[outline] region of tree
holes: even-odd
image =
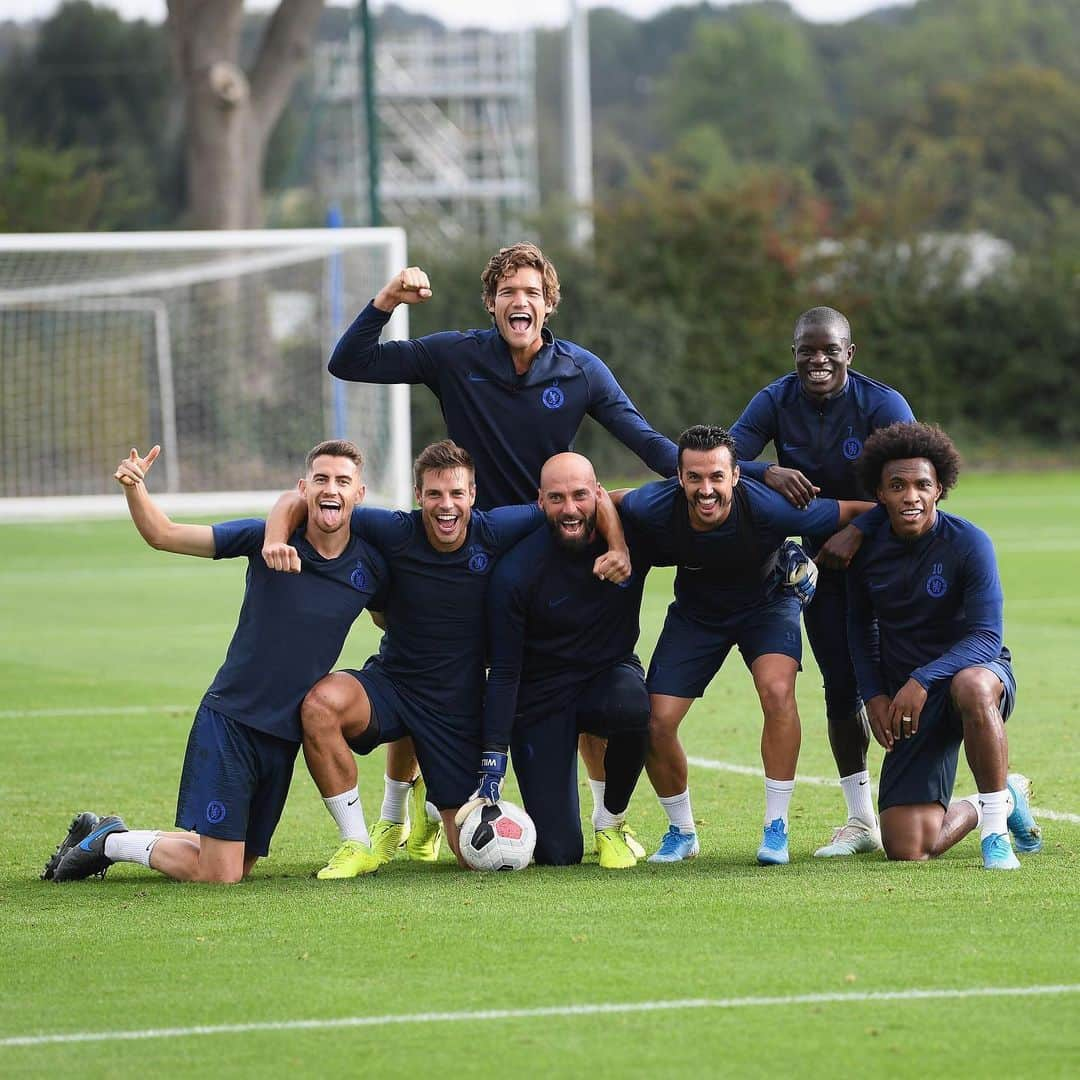
[[[184,87],[186,126],[186,169],[189,224],[196,228],[258,228],[262,223],[263,167],[269,138],[309,54],[324,0],[281,0],[267,23],[248,72],[239,63],[244,0],[168,0],[168,24],[177,72]]]

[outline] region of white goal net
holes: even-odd
[[[392,273],[407,264],[404,231],[387,228],[109,234],[0,235],[0,520],[125,511],[111,471],[133,445],[144,452],[156,442],[163,448],[149,485],[166,507],[211,513],[259,509],[300,476],[305,452],[322,438],[349,437],[364,450],[369,501],[408,506],[411,499],[408,387],[343,383],[327,374],[326,363],[337,337]],[[407,308],[399,306],[387,329],[387,337],[408,337]]]

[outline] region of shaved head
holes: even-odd
[[[591,462],[582,455],[566,452],[551,457],[542,467],[538,502],[546,517],[554,539],[566,552],[585,551],[594,536],[599,486]]]
[[[542,468],[540,479],[540,488],[542,492],[552,486],[570,483],[574,481],[595,488],[597,484],[594,467],[587,457],[573,452],[565,452],[554,455],[546,461]]]

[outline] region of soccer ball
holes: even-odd
[[[481,871],[498,870],[521,870],[529,865],[535,848],[536,830],[533,821],[523,809],[504,799],[493,805],[479,805],[467,816],[460,830],[460,849],[464,860],[470,868]]]

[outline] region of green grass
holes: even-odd
[[[747,998],[1080,984],[1077,823],[1044,820],[1045,850],[1012,875],[984,874],[973,837],[929,865],[892,865],[875,856],[837,865],[809,857],[842,815],[839,789],[805,783],[795,789],[791,867],[763,870],[753,865],[763,802],[760,778],[693,767],[690,780],[704,848],[694,863],[607,874],[594,865],[493,876],[462,874],[448,860],[432,866],[395,862],[367,880],[320,884],[309,876],[335,846],[336,834],[301,763],[271,856],[245,885],[229,889],[174,885],[139,867],[115,866],[106,879],[57,888],[36,878],[75,810],[117,811],[141,828],[170,825],[187,730],[196,704],[225,652],[244,583],[241,563],[216,564],[149,551],[126,522],[0,527],[0,805],[6,832],[0,851],[0,1037],[595,1004],[744,999],[743,1005],[644,1012],[467,1019],[15,1047],[0,1044],[0,1073],[243,1075],[260,1072],[559,1076],[843,1074],[884,1075],[1072,1075],[1080,1048],[1077,994],[749,1004]],[[1016,657],[1020,704],[1009,726],[1012,764],[1035,778],[1037,806],[1080,814],[1079,695],[1071,677],[1080,655],[1080,477],[1074,473],[966,477],[947,507],[984,525],[997,543],[1006,590],[1007,641]],[[760,714],[746,671],[734,656],[683,725],[692,756],[757,767]],[[804,729],[801,775],[831,777],[818,675],[808,655],[799,690]],[[663,817],[644,779],[632,803],[632,821],[650,848],[663,830]],[[654,643],[670,591],[670,573],[655,573],[647,592],[642,651]],[[378,816],[382,758],[362,762],[360,784],[370,820]],[[365,619],[345,647],[350,664],[367,656],[376,638]],[[961,766],[959,794],[971,790],[971,775]]]

